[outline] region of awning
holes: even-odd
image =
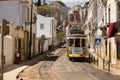
[[[108,32],[107,37],[109,38],[114,36],[115,32],[115,21],[114,23],[110,23]]]

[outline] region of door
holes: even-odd
[[[21,39],[18,39],[18,52],[20,55],[20,61],[21,59]]]
[[[111,42],[109,42],[109,60],[111,63]]]
[[[117,41],[117,59],[120,59],[120,41]]]

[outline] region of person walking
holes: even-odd
[[[18,64],[20,60],[20,55],[17,51],[16,56],[16,63]]]

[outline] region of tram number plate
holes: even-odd
[[[73,48],[72,51],[72,53],[78,53],[83,54],[83,48]]]

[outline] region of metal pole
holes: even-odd
[[[1,38],[2,36],[1,45],[2,43],[1,50],[1,80],[3,80],[3,59],[4,47],[4,36],[2,34]]]
[[[3,80],[3,61],[4,63],[3,59],[4,49],[4,30],[5,24],[3,19],[2,21],[2,25],[1,29],[2,27],[1,31],[2,29],[1,40],[1,79],[0,80]]]
[[[109,60],[108,67],[108,71],[110,71],[110,62]]]
[[[111,42],[109,42],[109,58],[108,67],[108,71],[110,71],[110,67],[111,59],[111,47],[110,49],[111,45]]]
[[[32,41],[32,18],[33,14],[32,16],[33,8],[33,0],[31,0],[31,15],[30,28],[30,36],[29,49],[29,59],[31,59],[31,53]]]
[[[105,69],[105,64],[104,66],[105,62],[105,59],[103,59],[103,69]]]
[[[99,65],[99,57],[98,48],[98,44],[97,47],[97,55],[98,53],[97,58],[97,68]]]
[[[99,65],[99,58],[97,56],[97,68]]]
[[[52,49],[54,45],[53,44],[53,25],[54,27],[53,22],[53,18],[52,21]]]

